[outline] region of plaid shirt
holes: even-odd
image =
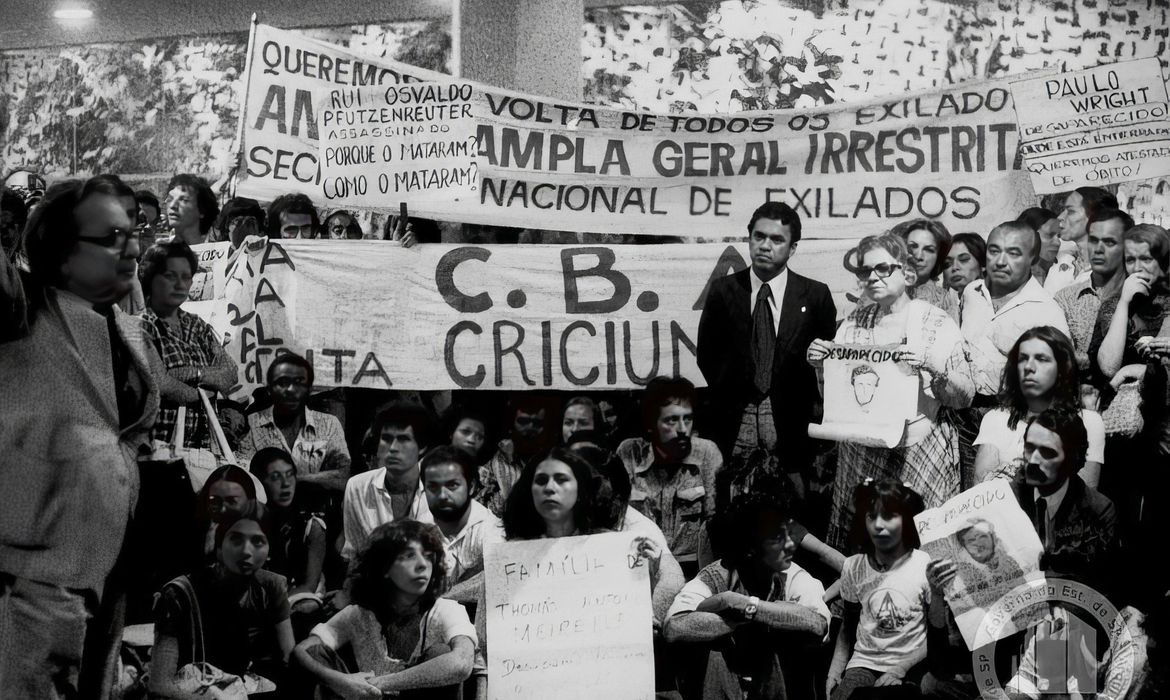
[[[623,441],[616,452],[630,475],[632,488],[630,504],[653,521],[661,528],[674,555],[680,561],[695,561],[697,557],[699,530],[704,523],[715,515],[716,474],[723,467],[721,454],[715,444],[697,436],[692,442],[692,451],[673,473],[664,466],[655,464],[655,455],[652,443],[644,438],[633,438]]]
[[[167,370],[183,367],[207,367],[213,364],[218,341],[211,327],[196,315],[177,310],[180,328],[178,333],[169,325],[148,308],[141,316],[144,331],[158,352]],[[187,406],[184,447],[207,448],[210,444],[210,432],[207,418],[201,406],[197,402]],[[151,435],[153,439],[169,442],[174,431],[179,404],[175,401],[162,398],[159,414]]]

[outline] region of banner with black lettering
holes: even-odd
[[[227,271],[225,313],[210,321],[224,335],[228,353],[239,365],[241,386],[235,393],[249,394],[263,383],[267,367],[279,352],[292,351],[308,356],[314,364],[316,386],[410,389],[596,390],[638,388],[659,375],[687,377],[701,387],[705,383],[696,363],[697,329],[709,280],[747,268],[746,244],[476,246],[435,244],[407,248],[381,241],[270,240],[250,237]]]
[[[767,200],[787,202],[802,215],[806,237],[854,239],[912,217],[938,218],[953,230],[985,231],[1035,202],[1030,183],[1018,160],[1016,115],[1006,80],[975,82],[861,104],[835,105],[809,110],[761,111],[730,114],[664,114],[567,103],[459,80],[259,24],[250,61],[238,194],[268,201],[291,190],[306,193],[321,207],[392,210],[405,201],[415,216],[450,221],[542,229],[699,237],[741,235],[754,209]]]
[[[1084,186],[1098,186],[1170,176],[1170,101],[1159,58],[1152,57],[1098,66],[1084,70],[1017,80],[1010,84],[1021,131],[1021,152],[1037,193],[1056,193]]]

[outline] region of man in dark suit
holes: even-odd
[[[820,397],[814,369],[805,361],[805,352],[813,339],[833,339],[836,325],[836,308],[827,285],[791,272],[787,265],[801,238],[801,220],[795,211],[783,203],[769,202],[756,209],[748,225],[751,268],[712,282],[701,316],[697,348],[698,364],[708,383],[713,415],[708,423],[730,469],[729,476],[738,486],[735,491],[749,489],[751,476],[762,464],[767,471],[778,469],[789,475],[799,492],[804,486],[803,474],[812,460],[812,446],[806,430]],[[731,496],[721,483],[721,501]]]

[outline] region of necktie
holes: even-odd
[[[754,385],[762,396],[769,392],[772,378],[772,363],[776,338],[769,301],[772,295],[770,287],[766,283],[760,287],[753,313],[752,354],[754,369]]]
[[[1036,509],[1036,527],[1038,535],[1043,547],[1046,547],[1047,543],[1046,536],[1047,532],[1047,513],[1046,502],[1044,498],[1038,498],[1035,505]]]

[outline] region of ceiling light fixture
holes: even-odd
[[[64,8],[56,10],[53,15],[56,19],[63,20],[85,20],[93,17],[93,11],[89,9],[73,7],[74,8]]]

